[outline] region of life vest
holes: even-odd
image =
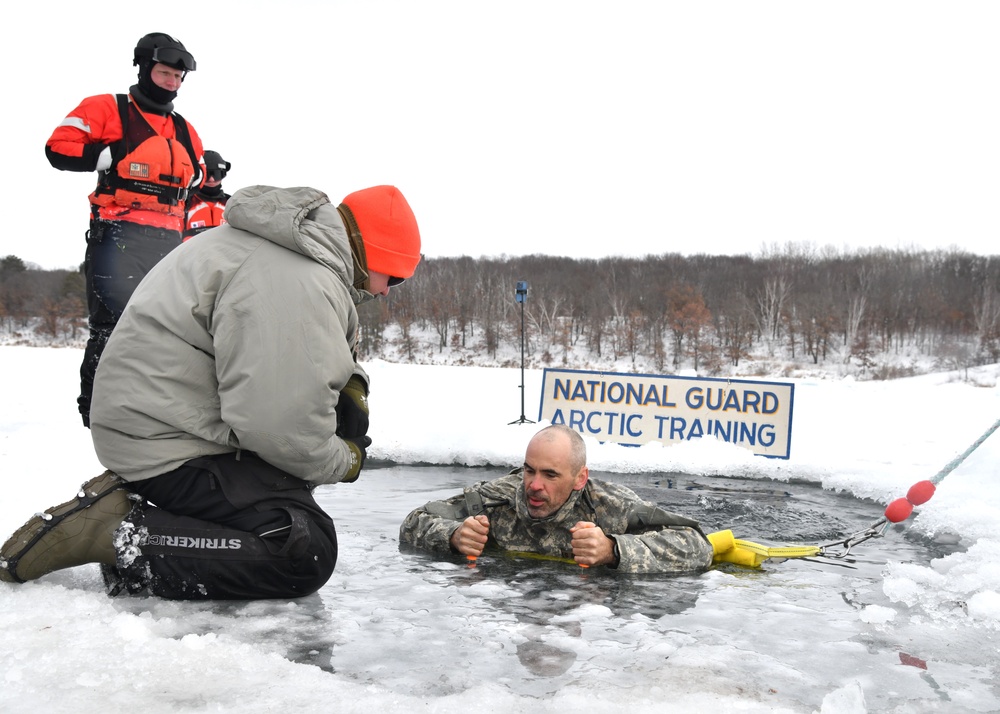
[[[124,156],[114,157],[112,166],[99,174],[98,186],[91,197],[91,202],[98,206],[115,205],[135,210],[146,210],[184,217],[186,201],[190,187],[200,173],[186,121],[178,113],[172,113],[175,138],[167,138],[156,133],[127,95],[119,94],[117,99],[123,130]]]
[[[185,241],[197,234],[209,229],[226,223],[223,217],[225,206],[230,195],[222,193],[215,197],[205,196],[200,192],[196,192],[189,198],[187,206],[187,221],[183,240]]]

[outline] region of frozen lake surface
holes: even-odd
[[[449,561],[398,549],[398,526],[408,512],[425,501],[452,495],[468,484],[501,474],[495,469],[395,466],[367,470],[357,484],[318,488],[319,502],[335,517],[341,557],[331,581],[316,595],[296,601],[177,603],[140,597],[106,600],[118,613],[139,616],[157,636],[205,646],[206,641],[242,643],[300,666],[315,666],[340,689],[354,684],[380,703],[423,701],[433,710],[457,710],[478,702],[492,710],[558,710],[571,703],[649,711],[687,702],[719,702],[730,710],[735,696],[742,711],[837,712],[984,712],[1000,710],[995,675],[996,632],[970,628],[940,614],[940,604],[928,610],[891,603],[884,590],[883,570],[888,560],[925,565],[955,546],[913,538],[901,529],[857,547],[854,562],[768,561],[757,571],[726,565],[705,574],[685,576],[625,576],[606,569],[586,570],[564,563],[484,555],[473,568],[457,556]],[[817,544],[832,541],[871,525],[881,516],[881,506],[804,483],[667,475],[594,474],[632,487],[644,497],[701,520],[707,532],[731,527],[738,538],[757,541]],[[176,691],[156,693],[157,711],[194,710],[259,711],[249,700],[229,710],[217,708],[218,695]],[[41,581],[102,595],[96,566],[51,574]],[[474,703],[461,695],[477,691]]]

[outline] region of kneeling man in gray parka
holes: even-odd
[[[420,237],[415,218],[403,195],[393,186],[378,186],[349,194],[338,207],[317,189],[256,186],[239,190],[227,203],[224,225],[204,232],[170,252],[140,283],[112,335],[97,370],[90,426],[97,456],[108,471],[84,484],[75,498],[29,520],[0,548],[0,581],[25,582],[62,568],[99,562],[110,592],[148,593],[174,599],[244,599],[297,597],[317,591],[332,575],[338,554],[334,521],[317,505],[312,492],[317,485],[356,481],[368,449],[368,377],[357,361],[359,326],[357,306],[411,277],[420,259]]]

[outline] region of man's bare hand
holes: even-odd
[[[466,518],[460,527],[453,532],[450,541],[453,549],[464,555],[478,557],[482,552],[488,540],[489,526],[489,521],[486,515],[480,515]]]
[[[570,529],[572,536],[572,547],[574,558],[578,564],[585,566],[593,566],[610,564],[614,563],[613,541],[605,535],[602,529],[591,522],[580,521]]]

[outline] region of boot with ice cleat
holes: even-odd
[[[112,535],[133,507],[139,497],[126,490],[125,483],[110,470],[82,485],[75,499],[36,515],[14,533],[0,549],[0,582],[23,582],[35,579],[53,571],[94,562],[112,565],[116,562]]]

